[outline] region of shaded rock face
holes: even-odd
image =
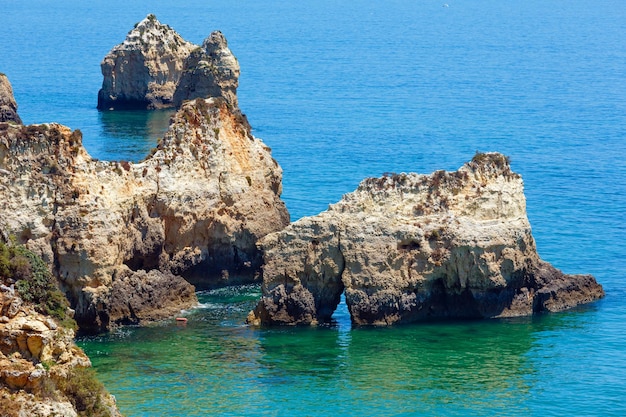
[[[248,322],[256,324],[314,324],[330,320],[343,291],[353,324],[361,325],[383,325],[444,318],[478,318],[523,316],[545,311],[558,311],[596,300],[604,295],[601,286],[590,275],[566,275],[539,259],[527,217],[521,177],[511,171],[507,159],[499,154],[477,154],[474,159],[455,172],[438,171],[431,175],[403,174],[367,179],[353,192],[321,214],[299,220],[280,232],[269,235],[261,241],[265,254],[263,295],[256,309],[249,314]]]
[[[7,416],[13,415],[18,416],[34,415],[41,416],[72,416],[83,415],[75,405],[78,399],[68,397],[67,383],[77,371],[91,366],[89,359],[74,343],[74,331],[60,326],[50,317],[37,313],[32,306],[27,305],[12,287],[6,286],[6,282],[0,285],[0,415]],[[100,415],[119,416],[114,398],[103,391],[93,392],[91,400],[98,404]]]
[[[6,75],[0,73],[0,122],[11,122],[19,124],[23,124],[17,112],[17,104],[14,98],[12,87]]]
[[[116,323],[133,323],[162,318],[196,303],[192,284],[209,287],[253,281],[258,278],[263,256],[255,245],[258,239],[287,225],[290,217],[280,198],[282,171],[263,142],[252,136],[246,118],[222,99],[197,100],[185,103],[172,120],[169,129],[152,154],[140,163],[96,161],[83,149],[81,133],[56,124],[24,126],[0,124],[0,228],[4,236],[13,235],[51,265],[74,309],[81,330],[101,331]]]
[[[199,46],[186,41],[170,27],[159,22],[154,15],[149,15],[129,32],[124,42],[116,46],[106,55],[101,64],[103,83],[98,95],[98,109],[154,109],[174,107],[180,107],[183,101],[197,98],[222,97],[233,107],[237,107],[236,89],[238,85],[239,65],[232,52],[228,49],[226,40],[220,32],[214,32]]]

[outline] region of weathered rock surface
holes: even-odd
[[[14,98],[12,87],[8,79],[5,74],[0,73],[0,122],[11,122],[21,124],[22,122],[17,112],[17,104]]]
[[[197,98],[220,97],[226,100],[229,105],[234,108],[238,108],[238,101],[236,93],[240,71],[239,63],[228,47],[226,39],[220,31],[214,31],[204,41],[201,47],[194,49],[184,62],[184,69],[174,94],[173,100],[175,107],[180,107],[185,100],[191,100]]]
[[[186,103],[172,119],[169,129],[152,154],[140,163],[96,161],[83,149],[81,133],[56,124],[22,126],[0,123],[0,229],[6,237],[11,234],[54,266],[54,272],[76,311],[76,319],[83,330],[104,330],[114,323],[134,323],[150,318],[157,319],[197,302],[190,283],[206,287],[250,281],[258,277],[262,256],[256,245],[258,239],[287,225],[290,218],[280,197],[282,173],[269,148],[251,134],[246,118],[223,99],[199,99]]]
[[[267,236],[260,242],[265,251],[263,295],[256,309],[249,314],[248,322],[256,324],[313,324],[329,320],[344,291],[352,322],[358,325],[383,325],[441,318],[471,318],[523,316],[545,311],[558,311],[595,300],[604,295],[602,288],[590,275],[566,275],[539,259],[527,217],[521,177],[511,171],[507,159],[499,154],[478,154],[456,172],[438,171],[431,175],[403,174],[367,179],[353,192],[321,214],[297,221],[282,231]]]
[[[89,392],[89,399],[85,399],[75,388],[74,384],[85,384],[86,380],[78,380],[76,375],[83,375],[80,371],[91,366],[89,359],[74,343],[74,331],[60,326],[51,318],[36,312],[33,306],[27,305],[13,288],[0,283],[0,416],[70,416],[85,415],[119,416],[114,399],[108,394],[93,379],[89,381],[102,389],[98,392]]]
[[[237,107],[236,89],[238,85],[239,65],[236,59],[227,46],[226,40],[220,32],[214,32],[199,46],[186,41],[170,27],[159,22],[154,15],[149,15],[129,32],[124,42],[114,47],[105,57],[101,64],[103,84],[98,96],[98,109],[152,109],[174,107],[180,107],[183,101],[197,98],[222,97],[233,107]]]

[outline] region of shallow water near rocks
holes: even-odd
[[[319,328],[300,328],[256,329],[241,325],[248,310],[253,307],[260,294],[258,286],[243,286],[200,293],[201,308],[186,313],[188,324],[182,325],[172,320],[147,328],[127,328],[106,336],[81,340],[80,344],[90,356],[101,380],[108,386],[113,386],[119,404],[133,404],[125,411],[131,415],[325,415],[439,415],[560,414],[568,410],[583,414],[606,415],[621,407],[621,389],[603,376],[611,366],[626,365],[618,356],[591,372],[589,368],[605,361],[608,349],[586,339],[616,343],[610,328],[599,321],[599,311],[607,307],[605,302],[561,314],[530,318],[473,322],[452,322],[384,328],[352,328],[346,312],[340,312],[332,325]]]
[[[511,157],[512,168],[524,177],[529,218],[541,257],[568,273],[593,273],[608,292],[604,300],[573,311],[530,319],[408,325],[389,329],[350,328],[346,311],[336,313],[336,325],[320,328],[251,329],[241,324],[260,294],[257,287],[241,287],[199,294],[204,307],[188,312],[184,328],[173,320],[145,329],[128,328],[107,336],[78,342],[91,357],[96,370],[126,416],[282,415],[626,415],[626,289],[626,77],[626,24],[626,8],[619,0],[529,1],[476,0],[442,1],[237,1],[138,2],[113,0],[103,3],[27,1],[0,1],[0,70],[10,78],[24,123],[57,121],[83,132],[86,149],[99,160],[143,160],[167,126],[168,112],[98,112],[95,107],[101,81],[99,60],[150,12],[197,45],[214,29],[222,29],[242,68],[238,100],[258,137],[263,138],[284,170],[284,197],[293,219],[318,213],[356,187],[362,178],[389,172],[455,170],[479,151],[499,151]]]

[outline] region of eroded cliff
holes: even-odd
[[[454,172],[437,171],[431,175],[403,174],[366,179],[357,189],[319,215],[301,219],[282,231],[267,236],[260,242],[265,251],[263,295],[256,309],[250,313],[248,321],[255,324],[314,324],[330,320],[343,291],[353,324],[383,325],[441,318],[474,318],[523,316],[545,311],[558,311],[598,299],[604,295],[601,286],[590,275],[565,275],[538,257],[527,216],[521,176],[511,171],[508,161],[502,154],[476,154],[473,160]]]
[[[197,98],[222,97],[233,107],[237,107],[236,91],[238,84],[239,64],[227,45],[226,40],[219,30],[214,32],[199,46],[184,40],[177,32],[170,27],[159,22],[154,15],[150,14],[133,28],[122,43],[116,46],[106,55],[101,64],[103,83],[98,95],[98,109],[153,109],[173,107],[180,107],[183,101]]]
[[[150,156],[140,163],[96,161],[83,149],[81,133],[56,124],[23,126],[0,123],[0,227],[5,237],[11,235],[39,254],[51,265],[74,309],[81,329],[100,331],[115,323],[134,323],[165,317],[196,303],[194,288],[189,282],[206,287],[250,281],[258,277],[262,257],[255,244],[259,238],[288,224],[289,216],[280,198],[282,171],[271,155],[270,149],[252,135],[245,117],[221,98],[188,101],[173,117],[168,131]]]
[[[45,264],[34,255],[22,247],[10,246],[0,243],[0,415],[8,417],[13,416],[119,416],[114,400],[96,379],[90,368],[91,364],[85,353],[74,344],[74,332],[66,301],[56,287]]]

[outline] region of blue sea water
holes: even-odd
[[[528,214],[541,257],[569,273],[593,273],[606,289],[606,299],[570,312],[520,320],[428,324],[387,329],[351,329],[345,310],[336,314],[337,323],[329,328],[256,330],[241,325],[259,293],[255,286],[199,294],[204,307],[188,313],[189,323],[183,328],[170,321],[152,328],[132,329],[80,342],[92,359],[99,376],[127,416],[286,415],[626,415],[626,5],[619,0],[447,0],[443,0],[191,1],[182,2],[121,0],[88,3],[75,0],[21,2],[0,0],[0,70],[10,78],[24,123],[57,122],[82,130],[87,151],[101,160],[141,160],[166,129],[169,112],[99,112],[94,108],[102,79],[98,64],[112,46],[122,41],[134,24],[151,12],[187,39],[199,44],[212,30],[222,30],[242,67],[238,100],[255,131],[270,147],[284,171],[284,197],[293,219],[318,213],[356,187],[362,178],[389,172],[422,172],[457,168],[479,151],[499,151],[511,157],[513,169],[524,177]]]

